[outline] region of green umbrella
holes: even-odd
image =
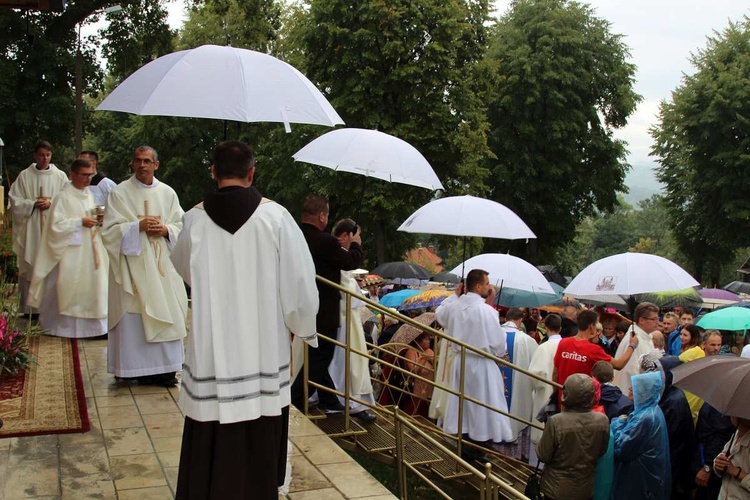
[[[689,287],[680,290],[645,293],[638,294],[631,296],[637,303],[646,302],[650,302],[660,307],[666,308],[679,307],[692,307],[696,308],[702,306],[703,299],[695,288]]]
[[[734,331],[742,331],[750,328],[750,309],[743,307],[728,307],[707,314],[699,319],[696,325],[705,329],[710,329]]]

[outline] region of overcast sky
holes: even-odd
[[[625,35],[625,42],[631,49],[632,62],[637,66],[635,90],[644,97],[634,115],[630,116],[629,125],[617,134],[629,143],[630,162],[636,164],[652,162],[648,155],[652,140],[647,130],[656,122],[659,104],[662,100],[670,98],[671,92],[680,84],[683,73],[692,71],[688,58],[697,49],[705,47],[706,39],[715,30],[722,31],[730,21],[737,21],[749,12],[747,0],[592,0],[587,3],[595,9],[597,15],[611,22],[611,32]],[[509,0],[495,1],[498,16],[502,15],[510,4]]]
[[[683,73],[693,71],[688,59],[692,51],[705,47],[706,39],[715,30],[723,30],[730,20],[737,21],[750,12],[748,2],[739,0],[590,0],[589,4],[595,9],[597,15],[612,23],[612,32],[625,35],[625,42],[631,49],[632,62],[637,65],[636,82],[636,91],[643,96],[643,101],[629,120],[629,125],[618,133],[618,137],[628,141],[630,154],[629,161],[633,164],[653,163],[648,156],[652,140],[647,130],[655,123],[660,101],[669,98],[672,90],[680,84]],[[169,4],[170,24],[174,27],[181,27],[183,16],[182,1],[178,0]],[[510,0],[496,0],[496,16],[502,15],[510,5]]]

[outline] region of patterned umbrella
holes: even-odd
[[[387,307],[397,307],[401,305],[403,301],[410,297],[421,293],[421,290],[416,290],[406,289],[398,291],[389,293],[383,296],[380,300],[380,304]]]
[[[429,290],[413,296],[403,301],[399,309],[401,311],[419,309],[425,309],[437,306],[454,292],[445,290]]]
[[[403,324],[396,332],[389,343],[395,343],[408,345],[423,333],[423,330],[408,324]],[[426,326],[428,326],[435,321],[435,313],[430,313],[428,312],[414,318],[415,321]]]

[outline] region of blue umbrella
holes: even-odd
[[[387,294],[380,299],[380,304],[387,307],[398,307],[408,298],[417,295],[423,292],[420,290],[416,290],[407,289]]]

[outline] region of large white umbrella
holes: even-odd
[[[518,215],[503,205],[494,201],[467,195],[442,198],[431,202],[421,207],[408,218],[397,230],[412,233],[436,234],[471,237],[486,237],[515,240],[537,238],[531,230]]]
[[[637,253],[623,253],[601,259],[591,264],[581,271],[571,282],[565,290],[566,295],[580,296],[593,295],[618,295],[627,296],[644,293],[678,290],[699,285],[697,281],[678,265],[662,257],[656,255]]]
[[[267,54],[228,46],[203,45],[197,48],[168,54],[150,62],[133,73],[102,101],[97,110],[119,111],[142,115],[174,116],[219,119],[246,122],[282,122],[288,132],[290,123],[299,123],[332,126],[345,123],[318,89],[301,73],[291,65]]]
[[[312,141],[293,155],[294,160],[322,166],[335,170],[353,173],[388,181],[411,185],[432,190],[443,189],[443,186],[429,163],[418,150],[405,141],[394,136],[375,130],[352,128],[344,128],[329,132]]]
[[[469,271],[475,269],[481,269],[488,272],[490,283],[497,286],[538,293],[555,294],[554,290],[544,276],[535,266],[520,258],[505,254],[483,254],[470,258],[449,272],[460,274],[464,268]]]

